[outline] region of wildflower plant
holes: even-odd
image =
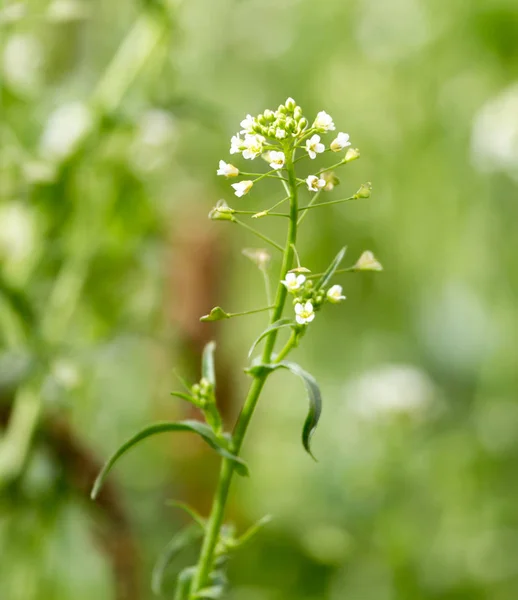
[[[251,161],[263,159],[271,168],[264,173],[251,172],[221,160],[216,175],[230,179],[241,178],[230,185],[239,201],[253,190],[263,179],[272,178],[278,181],[284,196],[272,206],[259,212],[230,207],[226,201],[220,200],[209,213],[210,219],[240,225],[268,244],[282,256],[275,292],[271,292],[270,255],[265,249],[245,250],[244,254],[254,262],[263,275],[268,306],[237,312],[228,312],[218,306],[200,319],[204,322],[222,320],[260,312],[269,312],[269,323],[253,343],[249,353],[250,364],[245,370],[252,380],[240,414],[231,433],[226,431],[216,403],[217,390],[214,363],[215,345],[212,341],[203,349],[201,381],[173,394],[198,408],[204,419],[154,423],[137,434],[120,447],[108,461],[94,484],[92,496],[96,497],[108,473],[118,459],[137,443],[155,434],[165,432],[189,432],[197,435],[222,456],[221,470],[210,514],[206,520],[190,507],[177,503],[194,519],[194,525],[182,531],[172,539],[157,562],[153,575],[153,589],[159,594],[163,574],[172,557],[187,544],[202,540],[198,563],[181,571],[177,583],[175,600],[186,600],[223,598],[226,590],[225,565],[229,556],[268,520],[263,519],[239,537],[232,526],[223,522],[233,474],[248,476],[248,467],[239,454],[260,395],[269,376],[279,369],[287,370],[301,379],[306,389],[310,408],[302,429],[302,444],[311,456],[310,441],[319,421],[322,405],[320,389],[314,377],[296,363],[286,359],[307,333],[321,310],[346,300],[342,286],[334,281],[336,276],[349,272],[383,270],[371,251],[365,251],[353,266],[341,267],[346,251],[344,246],[323,273],[314,274],[301,264],[297,247],[297,232],[307,213],[312,210],[370,197],[371,183],[362,184],[356,193],[344,198],[320,201],[321,195],[330,192],[341,183],[334,172],[359,158],[359,151],[351,147],[348,133],[337,132],[332,117],[322,110],[311,123],[293,99],[289,98],[276,110],[267,110],[255,117],[248,115],[241,123],[241,130],[231,138],[230,153]],[[247,217],[257,220],[267,217],[284,219],[287,223],[287,236],[283,246],[242,220]],[[301,176],[298,171],[305,164],[311,167],[315,158],[328,153],[339,156],[339,160],[330,166],[310,171]],[[281,330],[289,331],[288,339],[278,347],[277,341]],[[253,358],[260,343],[264,349]],[[309,200],[302,202],[302,194],[309,195]],[[325,136],[331,136],[327,146]]]

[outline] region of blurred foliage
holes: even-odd
[[[200,348],[211,335],[218,338],[226,384],[222,398],[230,421],[238,409],[247,383],[245,375],[228,371],[229,358],[242,356],[263,326],[264,317],[200,326],[195,319],[216,304],[242,311],[256,306],[263,282],[238,250],[255,242],[228,224],[208,222],[205,215],[220,197],[258,209],[268,205],[267,190],[236,201],[214,173],[242,116],[274,106],[291,94],[308,114],[326,109],[363,153],[342,179],[341,188],[349,194],[363,181],[373,181],[373,198],[315,213],[305,222],[300,244],[303,263],[318,272],[344,243],[352,264],[364,249],[372,249],[385,265],[384,274],[343,275],[347,303],[315,321],[297,360],[317,376],[324,393],[324,414],[314,441],[317,466],[300,450],[299,435],[306,408],[302,391],[283,373],[273,375],[244,449],[253,477],[235,486],[229,517],[242,529],[267,512],[276,517],[230,564],[235,600],[418,600],[515,600],[517,587],[518,327],[518,202],[518,6],[515,0],[400,0],[172,1],[33,0],[3,3],[0,12],[0,416],[0,505],[1,599],[10,600],[150,599],[149,575],[155,558],[184,520],[164,502],[170,497],[188,500],[206,514],[218,464],[196,441],[164,439],[150,442],[122,462],[103,501],[92,505],[87,495],[98,465],[121,441],[157,417],[186,416],[187,408],[170,401],[174,366],[194,381]],[[163,587],[170,592],[177,561]]]

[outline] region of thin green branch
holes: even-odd
[[[335,200],[321,203],[314,203],[316,204],[311,203],[306,206],[299,209],[299,211],[304,211],[303,214],[307,211],[314,208],[320,208],[320,207],[343,203],[349,201],[356,200],[359,198],[355,195],[350,197]],[[313,198],[312,202],[316,199]]]
[[[299,209],[299,212],[303,211],[298,220],[298,226],[302,222],[306,215],[308,209],[312,207],[316,202],[321,194],[322,190],[318,190],[314,195],[307,206],[303,208]]]
[[[247,224],[235,218],[232,222],[233,222],[241,226],[249,231],[281,252],[284,252],[284,248],[266,236]]]

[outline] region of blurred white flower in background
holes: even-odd
[[[14,34],[7,39],[2,56],[1,70],[5,84],[16,92],[25,95],[32,95],[37,92],[42,82],[43,60],[44,53],[41,45],[35,37],[29,34]]]
[[[345,388],[345,395],[354,411],[362,417],[369,419],[375,419],[379,417],[402,414],[413,415],[422,415],[431,404],[435,395],[432,381],[423,371],[412,365],[400,364],[388,364],[365,372],[357,378],[349,382]]]
[[[514,84],[490,100],[481,109],[474,119],[472,132],[471,149],[473,162],[478,169],[485,172],[505,171],[518,180],[518,84]]]
[[[66,22],[80,20],[88,17],[90,13],[90,10],[87,4],[84,0],[55,0],[47,7],[47,16],[51,21],[58,22]]]
[[[139,120],[138,126],[135,138],[131,146],[130,155],[131,162],[136,169],[143,172],[148,172],[160,169],[170,162],[170,155],[174,147],[177,137],[177,127],[174,119],[170,113],[161,109],[153,108],[145,112]]]
[[[2,205],[0,208],[0,261],[8,263],[17,263],[24,260],[33,250],[35,242],[35,232],[36,226],[33,214],[29,207],[20,202],[11,202]]]
[[[80,102],[70,102],[60,106],[50,115],[45,126],[40,142],[40,152],[43,157],[57,162],[61,162],[73,154],[78,148],[81,142],[86,136],[92,128],[94,121],[92,111],[84,104]]]

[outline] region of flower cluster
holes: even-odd
[[[288,272],[285,279],[280,282],[287,288],[288,292],[295,296],[294,301],[295,319],[299,325],[306,325],[313,321],[316,313],[326,301],[335,304],[340,302],[346,299],[342,292],[342,287],[335,284],[326,290],[315,286],[312,280],[299,272],[307,269],[299,268]]]
[[[348,133],[339,132],[327,149],[320,135],[335,131],[336,128],[332,117],[325,111],[320,111],[311,125],[293,98],[288,98],[285,103],[280,105],[275,111],[268,109],[255,117],[249,114],[240,123],[242,129],[231,138],[230,154],[241,154],[244,159],[252,160],[261,155],[268,163],[272,170],[280,174],[288,161],[294,160],[295,150],[300,149],[312,160],[324,152],[337,153],[351,146]],[[328,179],[323,171],[321,174],[308,176],[306,182],[308,190],[314,192],[332,190],[339,180]],[[256,174],[256,180],[246,180],[232,184],[236,196],[241,197],[249,192],[255,181],[267,175]],[[240,172],[238,168],[231,164],[221,160],[217,172],[219,176],[230,178],[238,176]],[[358,157],[359,152],[350,148],[341,162],[344,164]]]

